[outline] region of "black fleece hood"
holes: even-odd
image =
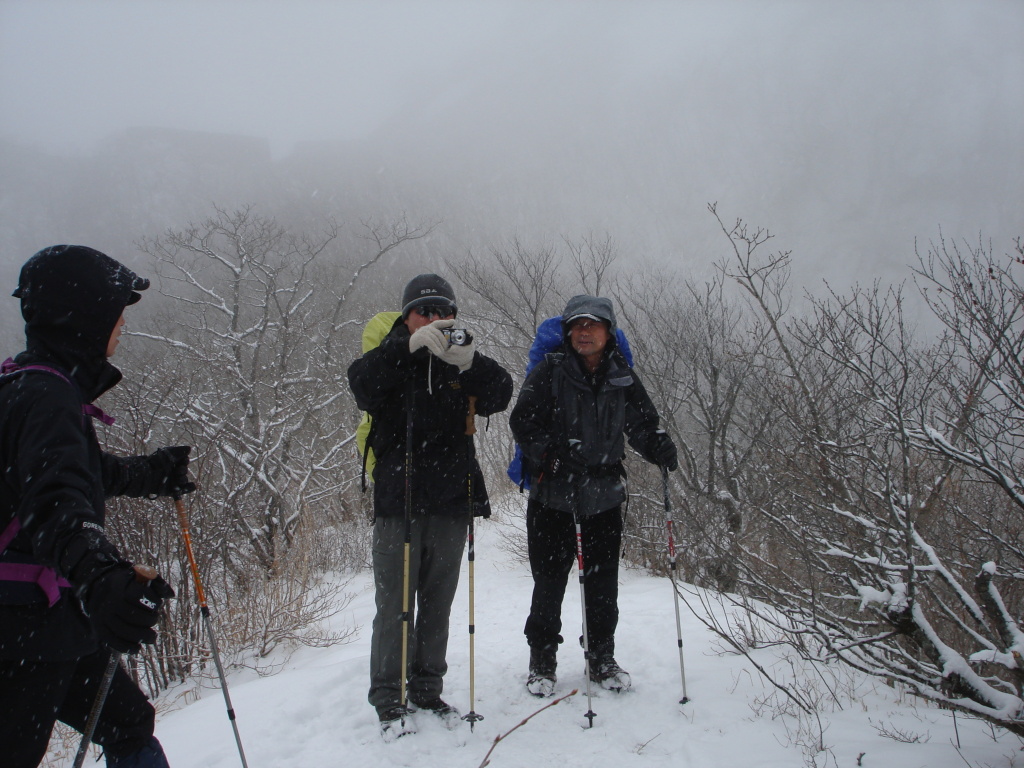
[[[138,292],[149,287],[149,280],[139,276],[116,260],[94,249],[78,245],[57,245],[43,249],[30,258],[22,268],[18,286],[13,295],[21,300],[21,310],[25,323],[28,350],[41,348],[55,354],[67,365],[94,365],[105,360],[107,343],[117,321],[125,307],[138,301],[141,297]]]

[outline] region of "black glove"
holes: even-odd
[[[159,449],[148,457],[155,475],[155,496],[179,496],[196,491],[196,485],[188,479],[187,467],[189,462],[190,446],[173,446]]]
[[[100,574],[87,588],[84,603],[93,626],[102,642],[114,651],[125,653],[137,653],[141,648],[141,644],[151,644],[157,639],[153,627],[159,619],[159,610],[164,600],[174,597],[174,590],[159,576],[148,580],[140,576],[128,562],[121,562]]]
[[[665,468],[669,471],[674,471],[678,468],[677,451],[676,447],[668,434],[662,430],[658,430],[652,434],[648,441],[648,455],[654,463]]]
[[[550,448],[548,452],[548,468],[552,474],[564,471],[576,474],[584,473],[587,468],[587,461],[581,449],[582,442],[578,440],[570,440],[568,444],[564,446]]]

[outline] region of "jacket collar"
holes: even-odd
[[[45,365],[61,371],[78,386],[84,402],[90,403],[118,384],[123,376],[120,370],[103,358],[90,360],[77,360],[75,355],[60,354],[59,351],[49,350],[40,345],[35,345],[16,356],[15,361],[19,366],[36,365]]]

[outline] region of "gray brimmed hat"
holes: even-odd
[[[563,332],[567,333],[570,326],[576,319],[587,318],[606,323],[610,332],[614,335],[617,326],[612,303],[610,299],[603,297],[598,297],[587,295],[578,295],[571,298],[566,305],[562,318]]]

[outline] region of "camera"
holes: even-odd
[[[448,342],[449,346],[465,346],[471,343],[473,338],[469,331],[465,329],[441,329]]]

